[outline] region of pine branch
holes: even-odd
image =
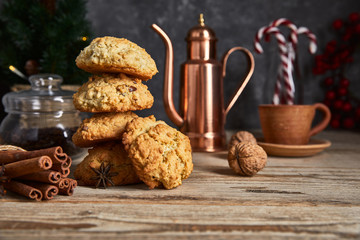
[[[3,4],[0,14],[0,41],[3,45],[0,49],[0,79],[10,79],[5,83],[9,86],[22,81],[7,69],[10,64],[16,66],[20,71],[25,72],[24,68],[26,61],[32,59],[38,61],[40,65],[41,72],[55,73],[63,76],[65,84],[72,83],[81,83],[87,80],[86,75],[75,66],[75,59],[78,54],[88,43],[81,40],[82,36],[91,37],[91,29],[90,24],[86,19],[86,1],[82,0],[57,0],[55,14],[51,14],[39,0],[7,0]]]

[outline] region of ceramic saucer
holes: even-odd
[[[267,154],[272,156],[291,157],[300,157],[311,156],[323,151],[324,149],[329,147],[331,146],[331,142],[327,140],[315,139],[310,139],[309,143],[305,145],[286,145],[282,144],[266,143],[265,144],[264,139],[259,138],[258,141],[258,145],[259,145],[265,150]]]

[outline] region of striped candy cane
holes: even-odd
[[[295,87],[294,82],[292,75],[293,70],[294,67],[292,63],[293,63],[294,55],[295,54],[291,44],[287,42],[286,47],[287,45],[287,63],[288,63],[285,70],[287,73],[289,77],[289,84],[293,84],[289,86],[285,81],[284,83],[283,66],[281,65],[279,66],[276,84],[275,85],[275,89],[273,99],[273,104],[289,104],[292,102],[288,100],[287,94],[287,90],[286,89],[292,89],[292,93],[294,94]],[[285,90],[282,86],[285,85]]]
[[[309,29],[305,27],[301,27],[297,28],[295,24],[293,24],[290,20],[283,18],[276,20],[271,23],[270,26],[277,26],[284,25],[288,27],[291,31],[289,39],[291,41],[292,45],[293,46],[288,46],[289,57],[291,60],[292,65],[292,69],[288,69],[289,77],[289,82],[292,86],[295,92],[295,88],[294,81],[292,78],[294,70],[296,54],[297,45],[298,41],[298,36],[302,34],[304,34],[308,37],[310,41],[309,47],[309,51],[312,55],[316,52],[317,46],[317,42],[316,37]]]
[[[286,91],[285,97],[287,104],[293,104],[294,100],[294,85],[290,83],[291,77],[288,70],[292,68],[292,63],[288,61],[288,56],[287,52],[288,52],[285,38],[280,32],[278,28],[270,26],[271,27],[262,27],[257,33],[255,38],[254,45],[256,52],[261,53],[263,52],[260,42],[261,38],[266,34],[274,34],[277,40],[280,53],[281,64],[282,68],[281,75],[283,78]],[[280,96],[281,82],[277,81],[275,88],[273,100],[273,104],[280,104]],[[279,79],[280,76],[278,76],[278,80]]]
[[[286,89],[290,89],[291,91],[291,99],[287,99],[287,104],[294,104],[295,94],[295,85],[293,77],[294,67],[295,56],[295,52],[293,46],[293,44],[289,43],[287,43],[287,66],[286,71],[288,74],[288,81],[287,83],[285,82]],[[291,86],[287,86],[288,83]]]
[[[304,34],[308,37],[310,41],[309,47],[309,51],[312,55],[313,54],[316,52],[317,48],[317,41],[316,37],[308,28],[304,27],[299,27],[297,31],[297,35]]]
[[[293,47],[295,51],[298,41],[298,37],[297,28],[295,24],[289,20],[285,18],[280,18],[270,23],[269,26],[272,26],[277,27],[281,25],[287,26],[291,31],[290,36],[289,38],[293,46]]]
[[[278,73],[277,80],[274,93],[273,102],[275,104],[283,103],[292,104],[294,103],[295,83],[294,85],[293,74],[296,54],[296,50],[298,42],[298,35],[304,34],[308,37],[310,41],[309,48],[310,53],[313,54],[316,52],[317,44],[315,35],[306,27],[301,27],[299,28],[293,23],[289,20],[285,18],[280,18],[270,23],[269,26],[262,27],[258,32],[255,38],[255,42],[254,43],[256,52],[260,53],[264,52],[260,44],[260,41],[263,36],[268,37],[269,35],[274,33],[278,41],[280,51],[281,63],[281,67]],[[286,43],[285,39],[278,29],[281,25],[287,26],[291,30],[289,38],[291,44],[284,44]],[[282,93],[282,83],[285,87],[285,94]]]
[[[282,89],[283,76],[282,71],[282,66],[280,65],[278,69],[277,79],[275,85],[274,93],[272,101],[273,104],[285,104],[285,98]]]
[[[288,51],[292,50],[292,53],[288,53],[289,57],[290,57],[290,61],[288,61],[288,66],[291,66],[291,68],[287,68],[288,76],[290,77],[286,78],[290,81],[289,82],[284,84],[289,86],[286,88],[290,88],[292,92],[292,95],[294,98],[295,94],[295,86],[293,78],[293,71],[295,63],[295,54],[293,54],[296,50],[297,45],[298,41],[298,37],[297,28],[295,24],[289,20],[285,18],[280,18],[270,23],[269,26],[273,26],[277,27],[282,25],[286,26],[291,30],[289,38],[290,41],[292,46],[289,45],[287,48]],[[294,103],[294,99],[285,98],[288,100],[287,104],[292,104]]]
[[[264,27],[260,28],[255,37],[254,46],[256,52],[259,53],[263,53],[263,49],[260,43],[260,42],[264,35],[270,34],[273,33],[276,35],[277,40],[279,44],[279,48],[280,48],[284,51],[286,51],[285,42],[286,42],[285,39],[277,27],[273,27],[269,26],[268,27]]]

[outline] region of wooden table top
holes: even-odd
[[[286,158],[282,157],[269,157],[267,166],[254,177],[243,177],[233,174],[226,160],[227,152],[211,153],[193,153],[194,170],[189,179],[185,180],[182,186],[172,190],[158,189],[149,190],[144,184],[97,189],[86,187],[77,187],[73,196],[57,196],[51,201],[35,202],[10,193],[0,200],[0,239],[50,239],[57,238],[78,239],[202,239],[238,239],[242,237],[248,239],[360,239],[360,133],[327,131],[320,134],[317,138],[331,140],[332,146],[323,152],[311,157]],[[74,166],[80,161],[76,159]]]

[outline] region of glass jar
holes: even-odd
[[[2,100],[5,110],[8,114],[1,123],[0,130],[0,143],[14,145],[21,147],[27,150],[33,150],[47,148],[55,146],[61,146],[66,154],[73,156],[82,153],[83,149],[76,147],[72,141],[72,136],[76,131],[82,120],[81,113],[74,108],[72,99],[73,91],[61,90],[62,77],[54,74],[38,74],[30,77],[31,90],[7,93]]]

